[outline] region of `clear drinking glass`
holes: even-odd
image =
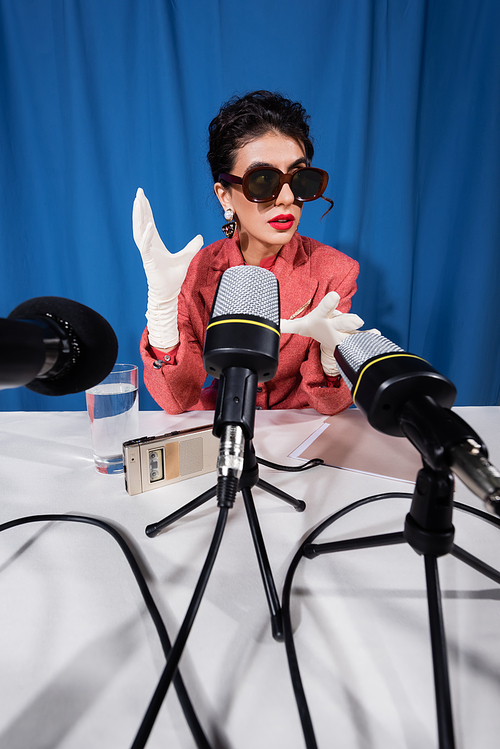
[[[99,384],[85,391],[88,415],[90,419],[93,450],[96,470],[101,473],[110,474],[123,472],[123,461],[122,446],[123,442],[138,437],[138,366],[129,364],[115,364],[110,374]]]

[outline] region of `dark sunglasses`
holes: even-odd
[[[280,194],[284,184],[288,184],[296,200],[300,202],[306,202],[315,200],[321,197],[328,184],[328,175],[326,171],[311,167],[302,167],[291,173],[284,173],[273,167],[256,167],[247,171],[242,178],[229,174],[220,174],[218,178],[233,184],[242,185],[243,193],[247,200],[257,203],[266,202],[275,198]]]

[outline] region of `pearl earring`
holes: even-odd
[[[234,219],[234,212],[232,208],[227,208],[224,213],[224,217],[228,223],[227,223],[222,226],[222,230],[225,235],[230,240],[234,235],[236,228],[236,222]]]

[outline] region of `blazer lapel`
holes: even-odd
[[[280,285],[281,319],[293,319],[308,313],[311,309],[311,304],[319,284],[318,280],[310,276],[310,267],[307,256],[297,234],[291,242],[283,248],[277,258],[273,269]]]

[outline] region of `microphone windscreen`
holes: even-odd
[[[46,296],[34,298],[21,304],[10,313],[9,318],[28,320],[39,317],[53,319],[68,332],[68,337],[77,339],[75,346],[77,357],[75,362],[57,377],[44,379],[35,379],[25,386],[31,390],[41,394],[55,396],[81,392],[98,384],[109,374],[115,364],[118,352],[118,341],[110,324],[98,313],[84,305],[66,298]]]
[[[221,276],[215,295],[205,340],[203,359],[205,369],[209,375],[219,378],[224,370],[234,367],[246,368],[257,374],[259,382],[266,382],[274,376],[278,367],[280,335],[280,305],[278,280],[271,272],[258,266],[236,266],[227,269]]]
[[[402,352],[404,350],[383,336],[369,331],[360,331],[347,336],[342,343],[337,346],[335,354],[339,368],[343,378],[351,391],[362,368],[372,358],[386,354],[398,352]]]
[[[334,355],[342,375],[351,390],[354,403],[367,417],[371,425],[383,433],[395,436],[402,436],[399,418],[400,409],[416,397],[427,396],[443,407],[451,408],[456,396],[456,390],[453,384],[419,356],[406,352],[387,338],[369,331],[364,331],[347,336],[336,349]]]
[[[214,301],[212,312],[212,318],[220,317],[226,315],[248,315],[266,318],[279,327],[280,317],[279,286],[276,277],[269,271],[258,266],[247,265],[228,268],[222,275]]]

